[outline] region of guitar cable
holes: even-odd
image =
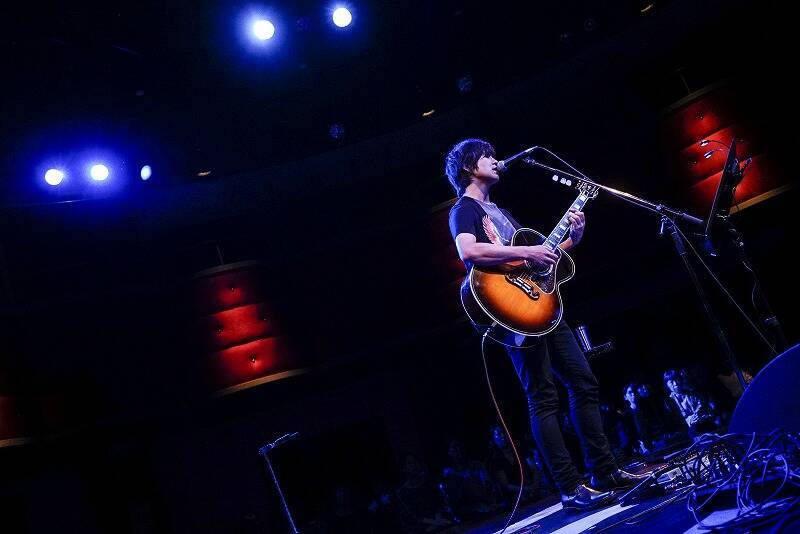
[[[489,373],[485,349],[485,343],[488,336],[489,332],[497,323],[493,323],[491,327],[487,328],[481,338],[481,352],[487,385],[497,414],[506,435],[510,443],[516,459],[519,470],[520,484],[515,504],[509,515],[503,528],[499,534],[503,534],[509,526],[519,506],[523,492],[524,482],[524,471],[521,459],[513,438],[503,416],[496,397]]]

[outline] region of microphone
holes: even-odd
[[[506,159],[498,161],[497,166],[498,172],[505,172],[510,164],[517,160],[517,159],[522,158],[528,155],[538,148],[538,146],[533,146]]]

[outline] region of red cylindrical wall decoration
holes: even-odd
[[[727,154],[725,147],[735,138],[737,142],[737,157],[741,163],[749,158],[751,162],[735,192],[735,203],[740,209],[779,192],[788,181],[773,162],[761,132],[754,119],[746,99],[740,98],[732,88],[723,86],[697,92],[674,105],[665,115],[662,125],[662,135],[663,143],[672,166],[672,173],[678,184],[682,201],[694,214],[704,217],[708,214],[720,179]],[[704,146],[700,144],[705,140],[710,142]]]
[[[6,394],[0,392],[0,447],[15,445],[29,441],[24,423],[19,411],[19,404],[16,397]]]
[[[216,391],[228,392],[253,386],[304,371],[301,360],[281,328],[273,308],[267,298],[263,266],[258,262],[243,262],[219,266],[196,274],[194,282],[193,295],[198,316],[196,321],[198,334],[209,382]]]

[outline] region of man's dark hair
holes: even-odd
[[[465,188],[470,184],[470,170],[475,169],[480,158],[484,156],[495,157],[495,149],[491,144],[484,140],[471,138],[463,140],[458,143],[450,150],[445,159],[445,172],[450,183],[459,197],[463,195]]]

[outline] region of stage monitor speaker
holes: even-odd
[[[800,432],[800,345],[796,345],[778,356],[765,366],[756,376],[747,388],[736,406],[729,428],[729,432],[767,434],[778,428],[792,432]]]

